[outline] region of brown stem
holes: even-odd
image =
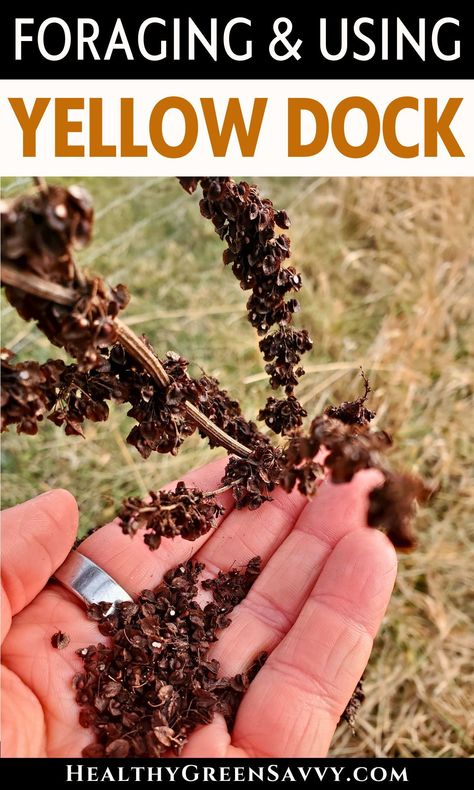
[[[224,447],[229,451],[241,457],[246,458],[251,454],[251,450],[227,434],[222,429],[217,426],[198,409],[195,405],[186,400],[185,405],[186,411],[189,415],[209,437],[213,438],[218,444]]]
[[[225,492],[234,488],[242,482],[243,478],[234,481],[233,482],[221,487],[211,491],[202,492],[204,497],[213,497]]]
[[[123,346],[147,371],[161,386],[168,387],[170,383],[170,378],[156,356],[130,328],[119,319],[115,319],[115,323],[117,327],[120,340]]]
[[[73,290],[45,280],[29,272],[22,271],[7,263],[2,263],[1,278],[3,283],[20,289],[35,296],[64,305],[72,305],[80,298],[80,294]],[[164,387],[168,387],[170,383],[170,378],[158,359],[139,337],[125,324],[121,320],[115,319],[119,339],[125,349],[138,361],[157,383]],[[210,420],[191,402],[186,401],[185,406],[188,416],[210,437],[227,450],[241,457],[246,457],[251,454],[251,450],[227,434]]]
[[[6,263],[2,263],[1,274],[1,279],[3,283],[20,289],[37,297],[63,305],[72,305],[79,297],[77,293],[73,290],[62,286],[53,282],[48,282],[33,273],[24,272]]]

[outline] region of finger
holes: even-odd
[[[272,500],[264,503],[258,510],[234,510],[228,517],[223,525],[197,553],[197,559],[205,565],[208,576],[215,576],[220,570],[227,571],[231,568],[244,565],[253,557],[260,556],[264,562],[270,557],[290,532],[300,514],[308,503],[307,499],[295,489],[290,495],[279,486],[272,494]]]
[[[382,533],[367,528],[350,533],[338,543],[327,562],[310,596],[293,627],[274,651],[251,685],[240,706],[234,731],[233,743],[251,755],[296,757],[305,756],[318,757],[326,754],[337,723],[368,661],[374,638],[389,600],[396,574],[396,559],[393,547]]]
[[[220,661],[222,673],[232,675],[248,667],[256,655],[263,651],[271,652],[292,626],[319,576],[334,546],[344,535],[367,526],[367,495],[381,480],[380,473],[369,469],[357,474],[350,483],[334,485],[328,481],[321,486],[316,497],[302,511],[293,529],[271,557],[246,597],[232,615],[232,623],[222,634],[219,640],[212,648],[212,657]],[[199,554],[211,552],[212,544],[220,538],[216,535]]]
[[[242,755],[232,754],[231,747],[231,736],[224,718],[221,714],[215,714],[211,724],[196,728],[191,734],[180,755],[183,759],[188,760],[196,757],[217,758],[240,756],[246,756]]]
[[[78,550],[105,570],[126,590],[133,595],[148,587],[157,585],[166,571],[190,558],[213,534],[214,529],[195,541],[188,541],[178,537],[173,539],[163,538],[157,551],[152,552],[144,542],[140,532],[132,538],[122,533],[116,521],[106,525],[82,542]],[[196,487],[205,491],[218,489],[228,459],[222,458],[191,472],[182,478],[188,487]],[[231,491],[218,495],[217,499],[225,509],[224,514],[216,520],[216,527],[227,517],[233,506],[233,499]],[[168,489],[175,489],[177,480],[164,487]]]
[[[73,544],[77,529],[78,513],[76,501],[68,491],[56,489],[7,510],[2,515],[2,559],[1,568],[2,590],[2,638],[10,627],[11,617],[23,609],[39,592],[45,585],[49,578],[64,560]]]

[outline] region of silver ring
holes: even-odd
[[[109,602],[111,606],[106,615],[112,614],[116,603],[127,601],[134,602],[130,595],[104,570],[80,552],[72,551],[61,566],[54,572],[54,578],[80,599],[87,605],[94,603]]]

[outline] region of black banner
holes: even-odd
[[[113,11],[113,4],[102,10],[98,3],[29,5],[20,2],[10,6],[13,10],[3,14],[0,47],[1,74],[3,78],[30,79],[313,79],[461,79],[474,77],[472,50],[472,13],[457,9],[452,2],[436,13],[393,13],[373,15],[369,4],[358,3],[354,14],[354,3],[338,3],[338,14],[327,14],[323,4],[314,5],[321,16],[316,16],[307,10],[293,10],[293,4],[264,3],[259,11],[258,4],[196,4],[195,8],[190,6],[134,3],[126,12]]]
[[[283,783],[305,785],[310,787],[352,785],[365,787],[406,786],[410,788],[426,788],[435,784],[442,787],[466,787],[472,785],[473,763],[467,759],[320,759],[244,759],[240,760],[210,759],[111,760],[43,759],[23,759],[2,759],[3,772],[16,782],[24,782],[29,786],[45,783],[46,787],[96,786],[101,783],[126,783],[130,786],[136,783],[169,785],[175,788],[209,783],[210,787],[227,786],[231,783],[250,784],[254,787],[265,785],[274,786]]]

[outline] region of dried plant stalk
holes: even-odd
[[[304,410],[293,393],[303,370],[299,359],[313,346],[307,332],[290,326],[299,303],[286,295],[301,288],[301,276],[284,262],[290,255],[290,240],[275,230],[291,226],[286,212],[275,210],[270,200],[262,198],[257,187],[224,178],[179,179],[189,193],[202,186],[201,214],[211,220],[227,247],[224,256],[244,290],[252,291],[247,304],[249,321],[263,337],[260,344],[272,388],[284,387],[286,398],[269,398],[258,416],[275,432],[288,437],[285,448],[276,446],[241,414],[240,406],[209,376],[191,380],[187,372],[188,362],[173,351],[160,361],[146,337],[139,337],[117,316],[130,300],[125,286],[108,287],[101,279],[80,272],[72,256],[72,248],[89,242],[93,217],[91,202],[82,189],[48,186],[42,181],[36,194],[3,205],[2,278],[9,299],[24,319],[34,319],[52,342],[63,347],[77,359],[70,367],[59,361],[12,364],[10,353],[3,356],[5,386],[3,428],[14,422],[20,432],[35,433],[44,414],[71,434],[82,434],[81,423],[86,419],[97,421],[108,419],[108,400],[132,404],[128,414],[138,421],[126,439],[146,458],[152,451],[176,453],[183,440],[197,429],[212,446],[223,446],[231,455],[221,485],[232,488],[237,507],[258,508],[279,484],[289,492],[296,486],[307,496],[315,495],[319,478],[327,473],[335,483],[349,482],[360,469],[378,468],[386,482],[369,496],[369,525],[383,527],[397,548],[409,551],[416,543],[410,524],[415,502],[425,500],[430,490],[416,477],[391,473],[382,455],[392,444],[386,433],[370,430],[374,413],[365,406],[371,388],[364,375],[365,392],[358,400],[331,407],[303,432]],[[157,548],[162,534],[183,532],[190,540],[204,532],[202,518],[171,523],[158,496],[154,511],[142,507],[139,522],[144,528],[150,548]],[[177,514],[193,502],[193,492],[178,487],[172,495]],[[122,530],[135,534],[137,519],[122,518]],[[328,452],[322,466],[313,460],[322,447]],[[206,515],[203,523],[212,526],[212,515]]]

